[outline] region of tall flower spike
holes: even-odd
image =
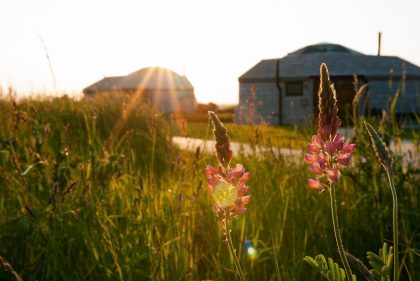
[[[227,134],[227,130],[224,126],[223,124],[218,118],[214,112],[210,111],[208,113],[212,121],[214,128],[213,133],[215,137],[216,143],[215,147],[216,149],[218,159],[220,163],[224,168],[228,168],[231,159],[233,154],[231,149],[230,148],[230,142],[229,138]]]
[[[305,159],[310,165],[311,169],[316,175],[315,179],[310,179],[307,184],[310,189],[327,189],[330,184],[334,184],[341,177],[340,168],[348,165],[353,151],[355,150],[355,145],[345,141],[344,137],[338,133],[341,122],[337,114],[338,110],[336,95],[333,84],[330,79],[326,65],[322,64],[320,70],[320,88],[318,93],[319,101],[318,131],[317,135],[312,136],[312,141],[308,146],[310,153],[305,155]]]
[[[230,148],[229,138],[227,134],[227,130],[219,120],[214,112],[209,111],[209,115],[212,121],[214,128],[214,134],[216,141],[216,149],[218,158],[221,166],[217,169],[209,165],[206,167],[205,172],[207,179],[207,183],[208,189],[212,197],[214,203],[213,208],[218,218],[218,222],[223,222],[226,216],[233,217],[244,214],[246,210],[245,206],[250,202],[252,196],[248,195],[249,189],[245,182],[249,179],[249,172],[246,172],[242,164],[236,164],[232,169],[229,165],[232,155]]]
[[[355,148],[355,144],[349,144],[342,135],[338,134],[338,130],[340,126],[341,122],[338,116],[338,109],[335,89],[330,79],[326,65],[322,64],[320,68],[320,87],[318,92],[319,102],[318,130],[317,135],[312,136],[312,143],[307,146],[311,153],[305,155],[305,159],[310,165],[311,170],[315,173],[315,179],[308,179],[307,184],[310,189],[329,190],[331,201],[331,208],[334,231],[339,253],[345,269],[347,281],[353,280],[351,270],[345,254],[338,223],[337,210],[337,206],[335,196],[335,184],[341,175],[340,168],[348,165],[351,155]]]
[[[319,101],[318,108],[319,106],[318,129],[318,133],[323,140],[326,141],[331,140],[331,136],[335,136],[341,124],[341,122],[337,114],[338,112],[336,93],[334,86],[329,77],[327,66],[323,63],[320,68],[320,86],[318,94]]]
[[[240,280],[245,281],[245,277],[242,270],[234,248],[230,232],[232,228],[232,221],[236,216],[245,214],[246,210],[245,206],[251,201],[251,196],[248,195],[249,189],[245,182],[249,179],[249,173],[245,169],[242,164],[236,164],[234,168],[230,168],[229,164],[233,154],[230,148],[230,142],[227,134],[227,130],[220,121],[214,112],[208,111],[209,115],[212,121],[214,129],[213,132],[216,142],[216,150],[218,159],[221,166],[217,169],[209,165],[206,167],[205,172],[207,179],[207,187],[212,197],[213,205],[213,209],[216,215],[219,226],[224,232],[229,250],[234,262]]]

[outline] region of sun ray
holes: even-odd
[[[163,68],[157,68],[157,79],[156,88],[154,92],[154,98],[153,96],[154,104],[153,103],[154,107],[155,108],[159,110],[162,110],[163,108],[161,101],[163,95],[162,82],[163,77],[164,79],[164,74],[166,74],[166,70],[162,69]]]
[[[179,96],[179,90],[175,82],[175,77],[171,75],[170,74],[170,78],[168,74],[168,83],[169,87],[168,92],[168,96],[171,108],[173,113],[179,113],[180,111],[179,100],[178,94]]]
[[[137,87],[126,105],[125,114],[121,114],[120,118],[118,120],[115,124],[106,142],[107,145],[112,145],[115,139],[119,134],[124,125],[127,120],[126,119],[132,112],[136,106],[138,106],[140,101],[145,98],[145,94],[147,91],[145,86],[147,85],[151,78],[153,69],[149,67],[144,75],[143,80],[142,78]],[[126,90],[122,89],[122,93]]]

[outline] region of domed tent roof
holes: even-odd
[[[280,79],[303,79],[309,77],[319,76],[319,68],[321,63],[326,63],[331,76],[343,76],[362,75],[366,77],[378,77],[383,79],[387,79],[391,70],[397,75],[402,74],[404,64],[407,78],[420,77],[420,68],[417,66],[396,56],[380,56],[366,55],[340,45],[325,43],[320,44],[310,45],[297,50],[280,59],[276,59],[262,60],[242,75],[239,79],[240,82],[266,80],[275,81],[276,77],[276,65],[279,60],[279,73]]]
[[[145,90],[193,90],[193,86],[185,76],[181,76],[171,70],[160,67],[146,67],[134,72],[133,72],[126,76],[110,77],[106,77],[101,80],[94,83],[83,90],[84,93],[89,93],[119,90],[136,90],[140,89]]]
[[[338,44],[323,43],[319,43],[319,44],[310,45],[302,48],[290,54],[308,54],[315,53],[336,52],[340,52],[354,54],[359,55],[363,55],[363,54],[351,49]]]
[[[168,69],[160,67],[147,67],[134,72],[122,78],[118,83],[120,88],[125,89],[139,89],[137,88],[146,89],[192,89],[193,87],[185,76],[181,76],[174,72]]]

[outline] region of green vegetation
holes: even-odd
[[[145,105],[132,104],[127,100],[112,100],[104,97],[91,101],[77,101],[66,98],[15,101],[9,98],[0,99],[0,256],[25,280],[235,280],[235,270],[217,224],[207,192],[203,169],[208,164],[217,165],[215,155],[204,155],[198,150],[194,153],[180,151],[170,143],[170,137],[174,122],[154,113]],[[339,261],[332,229],[328,193],[307,192],[306,181],[311,175],[306,163],[290,162],[268,151],[263,155],[233,155],[232,164],[242,163],[251,176],[248,182],[253,199],[249,205],[246,215],[234,221],[232,236],[246,280],[320,280],[320,276],[303,260],[305,256],[315,256],[320,252]],[[346,251],[368,264],[366,253],[381,248],[384,242],[392,241],[392,199],[385,174],[370,148],[368,135],[361,127],[355,140],[357,145],[350,167],[345,170],[336,188],[341,230]],[[398,195],[400,245],[400,280],[420,280],[420,192],[419,185],[420,171],[414,167],[403,168],[398,156],[394,162],[394,180]],[[280,128],[227,125],[231,140],[259,145],[266,141],[282,146],[305,147],[310,140],[309,134],[294,128]],[[187,123],[186,135],[197,137],[209,135],[209,125]],[[258,255],[251,260],[245,253],[244,240],[250,240]],[[0,280],[13,280],[12,273],[0,263]],[[386,135],[387,127],[371,120],[381,135]],[[197,135],[192,134],[197,125]]]
[[[306,148],[309,139],[310,141],[310,132],[316,130],[310,127],[304,128],[290,126],[272,127],[265,125],[236,125],[232,123],[224,123],[227,129],[230,137],[233,142],[247,143],[253,146],[272,146],[294,148],[299,149]],[[212,128],[206,123],[187,122],[183,123],[178,123],[173,133],[176,135],[194,138],[208,139],[212,138],[211,132]]]

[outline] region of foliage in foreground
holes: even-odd
[[[171,146],[165,121],[145,107],[106,99],[89,102],[64,99],[23,101],[14,105],[11,100],[0,100],[0,253],[25,280],[235,280],[234,269],[218,228],[208,197],[204,192],[204,177],[202,169],[207,163],[217,164],[217,158],[205,155],[198,150],[194,153],[180,152]],[[253,201],[246,217],[236,220],[232,234],[239,260],[248,280],[275,280],[277,275],[283,280],[319,280],[319,276],[302,259],[321,252],[330,257],[339,258],[334,245],[327,194],[316,194],[306,191],[306,180],[310,174],[305,164],[278,156],[274,148],[261,155],[239,156],[235,159],[244,165],[251,174],[248,184],[253,187]],[[369,139],[357,139],[359,149],[354,156],[354,165],[345,171],[339,184],[340,192],[338,196],[339,214],[344,243],[347,250],[367,264],[365,257],[366,250],[380,248],[383,241],[392,240],[392,215],[391,198],[383,172],[367,145]],[[394,170],[400,205],[400,261],[401,280],[419,280],[420,219],[418,212],[420,197],[418,170],[413,167],[402,169],[401,160],[397,158]],[[258,255],[251,259],[244,254],[245,242],[252,243]],[[9,272],[0,270],[0,280],[8,280]]]

